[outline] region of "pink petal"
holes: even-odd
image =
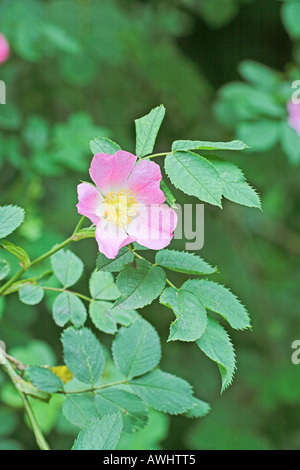
[[[116,190],[126,187],[126,182],[129,175],[133,168],[137,158],[136,156],[125,151],[119,150],[115,155],[111,155],[99,153],[94,156],[92,162],[91,161],[90,174],[91,178],[104,195],[109,191]]]
[[[162,177],[160,167],[155,162],[144,160],[142,160],[135,166],[133,170],[128,179],[127,188],[136,194],[136,198],[138,202],[145,205],[156,204],[162,204],[165,200],[164,194],[160,188],[160,184]]]
[[[292,103],[294,102],[289,102],[287,106],[289,114],[288,122],[289,124],[299,135],[300,137],[300,104]]]
[[[293,117],[289,117],[288,122],[289,124],[298,134],[300,137],[300,119],[298,118]]]
[[[0,64],[7,60],[10,54],[10,50],[9,45],[5,37],[0,33]]]
[[[300,104],[294,103],[291,100],[289,103],[288,101],[287,107],[289,114],[296,114],[300,115]]]
[[[97,225],[95,233],[95,237],[99,247],[99,251],[104,254],[107,258],[114,259],[122,247],[130,243],[134,240],[128,236],[124,228],[122,228],[115,224],[115,223],[104,220]]]
[[[141,209],[139,214],[128,227],[128,234],[140,244],[151,249],[158,250],[168,246],[173,236],[173,231],[175,230],[177,223],[177,213],[165,204],[162,205],[152,205],[148,207],[144,207]]]
[[[100,193],[93,185],[86,183],[82,183],[77,186],[78,196],[79,201],[76,207],[77,207],[78,213],[87,217],[91,220],[93,224],[97,225],[101,221],[101,216],[102,204],[103,198]]]

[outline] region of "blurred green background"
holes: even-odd
[[[220,397],[220,379],[217,366],[204,356],[194,344],[166,342],[172,312],[156,302],[143,314],[159,331],[163,345],[163,369],[191,381],[199,397],[211,403],[212,411],[207,417],[194,421],[179,417],[168,417],[153,411],[148,427],[137,435],[124,435],[118,447],[124,449],[300,449],[300,385],[299,368],[291,362],[292,342],[300,338],[299,292],[300,208],[299,182],[300,138],[287,125],[286,103],[291,96],[291,81],[300,78],[300,21],[300,3],[295,0],[281,2],[273,0],[0,0],[0,31],[8,38],[12,51],[10,59],[0,67],[0,77],[7,85],[7,104],[0,107],[0,174],[1,204],[14,203],[26,208],[26,221],[11,239],[35,257],[65,238],[77,224],[76,187],[80,179],[86,180],[91,156],[88,141],[97,136],[109,136],[128,151],[134,151],[134,120],[162,102],[168,110],[157,144],[156,152],[166,152],[174,139],[229,140],[240,136],[252,147],[249,151],[225,156],[244,170],[248,179],[262,194],[263,212],[225,202],[223,211],[205,206],[205,244],[200,253],[210,264],[218,266],[220,272],[215,279],[231,288],[248,308],[252,318],[253,330],[248,332],[230,332],[237,353],[237,373],[232,386]],[[61,364],[60,329],[53,323],[46,301],[36,307],[25,306],[13,295],[0,302],[0,339],[4,340],[10,353],[26,363]],[[35,449],[36,445],[23,417],[23,411],[11,386],[1,373],[0,378],[0,449]],[[69,449],[78,430],[66,422],[60,411],[60,397],[47,405],[35,403],[34,408],[52,449]],[[96,242],[86,240],[72,248],[86,262],[86,271],[77,289],[86,292],[88,276],[95,264]],[[278,71],[260,77],[261,69],[239,65],[249,59],[266,65]],[[179,285],[186,277],[175,273],[169,277]],[[17,262],[3,252],[0,258],[7,258],[17,270]],[[172,246],[183,250],[185,242],[176,240]],[[100,334],[100,338],[108,347],[112,339]],[[190,201],[181,194],[177,198],[180,203]]]

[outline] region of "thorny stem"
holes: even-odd
[[[9,364],[9,362],[13,363],[20,371],[24,371],[27,366],[19,361],[15,358],[6,354],[7,353],[0,348],[0,360],[4,356],[8,361],[1,361],[6,363],[1,365],[6,366],[11,371],[10,376],[15,384],[16,383],[15,379],[19,377],[13,369]],[[69,391],[63,390],[53,393],[64,394],[62,395],[77,394],[97,391],[98,390],[128,383],[128,378],[124,379],[125,380],[118,381],[111,383],[103,384],[99,386],[88,389],[73,391]]]
[[[20,389],[17,385],[19,376],[15,371],[10,363],[10,361],[14,362],[14,358],[12,358],[4,353],[4,352],[0,347],[0,357],[1,361],[0,362],[4,370],[10,378],[20,396],[22,400],[27,414],[32,427],[33,432],[35,436],[37,444],[41,450],[50,450],[50,449],[47,443],[37,422],[29,401],[27,397]]]
[[[7,360],[8,360],[12,363],[13,363],[16,368],[22,372],[26,369],[26,366],[17,359],[9,355],[4,351],[0,351],[3,352],[3,353]]]

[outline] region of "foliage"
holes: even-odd
[[[0,339],[5,341],[8,353],[19,361],[14,372],[23,376],[22,390],[26,392],[39,427],[52,449],[65,449],[90,443],[90,435],[110,423],[114,431],[107,447],[121,449],[197,448],[204,449],[299,449],[299,383],[296,366],[291,363],[289,350],[299,328],[299,221],[299,139],[287,124],[286,102],[291,98],[291,82],[299,79],[300,50],[297,17],[298,1],[240,0],[179,0],[172,2],[103,0],[95,2],[26,0],[3,0],[0,6],[1,30],[10,43],[12,55],[0,70],[1,79],[7,83],[7,104],[0,109],[0,159],[1,209],[19,212],[19,222],[8,219],[4,224],[8,240],[1,239],[0,288],[23,267],[23,276],[0,297]],[[49,257],[36,264],[31,263],[60,244],[76,224],[76,184],[86,176],[92,153],[135,149],[132,121],[160,102],[165,104],[168,113],[155,148],[160,154],[174,142],[165,161],[162,186],[169,205],[209,199],[216,204],[205,204],[205,245],[199,254],[183,253],[184,243],[179,240],[155,255],[134,244],[131,251],[124,247],[114,261],[96,253],[92,227],[80,228],[75,243],[57,252],[61,256],[55,276]],[[162,344],[162,364],[125,384],[110,387],[106,385],[126,380],[110,352],[119,335],[141,326]],[[162,268],[172,286],[167,284],[141,312],[116,304],[120,295],[118,273],[137,261],[139,255],[150,263],[146,272]],[[0,449],[35,448],[34,438],[19,395],[7,374],[0,372]],[[62,327],[64,332],[90,331],[104,370],[95,387],[104,386],[95,392],[82,392],[91,386],[83,383],[65,366],[59,335]],[[163,398],[173,391],[168,384],[176,384],[184,394],[184,404],[193,406],[177,416]],[[195,165],[196,176],[190,185],[179,176],[186,159]],[[252,332],[235,331],[249,327],[249,319],[243,307],[225,285],[241,298],[251,313]],[[264,213],[239,206],[260,207],[258,195],[245,178],[259,187]],[[160,382],[162,402],[144,385]],[[219,398],[221,376],[223,389],[231,383],[237,359],[237,372],[233,385]],[[80,258],[70,278],[64,264]],[[198,317],[190,319],[190,302],[197,306]],[[197,175],[200,164],[205,178],[203,188]],[[249,147],[241,152],[243,145],[231,139],[243,140]],[[212,348],[218,330],[218,349]],[[158,344],[152,363],[158,362]],[[19,207],[24,207],[26,215],[23,221]],[[136,366],[148,368],[145,359]],[[145,291],[149,303],[154,293]],[[244,80],[237,82],[237,69]],[[75,373],[86,374],[87,362],[84,369]],[[213,92],[222,86],[218,96]],[[99,448],[104,442],[93,442]]]
[[[159,296],[162,303],[174,311],[176,319],[171,325],[169,340],[194,341],[205,354],[218,364],[222,378],[222,391],[231,383],[235,367],[235,357],[229,337],[221,325],[207,315],[206,307],[223,315],[235,329],[249,328],[248,313],[230,291],[210,281],[188,280],[178,289],[167,278],[163,268],[190,274],[209,274],[215,271],[203,260],[195,255],[174,250],[160,250],[156,256],[155,265],[137,253],[139,247],[124,247],[112,262],[101,253],[97,260],[98,270],[92,272],[89,281],[90,298],[77,292],[68,290],[81,278],[84,267],[83,261],[71,251],[62,249],[67,245],[91,235],[88,229],[80,229],[84,216],[71,237],[37,259],[29,262],[28,266],[24,267],[0,288],[2,296],[19,290],[19,300],[28,305],[35,305],[42,301],[45,291],[58,292],[53,304],[53,318],[57,325],[65,328],[61,336],[64,364],[71,377],[67,382],[66,388],[55,368],[50,369],[48,364],[41,366],[22,366],[16,361],[17,368],[25,369],[25,376],[29,381],[14,382],[18,392],[25,402],[30,394],[39,398],[39,393],[62,394],[66,399],[63,405],[64,415],[74,424],[82,428],[72,448],[76,450],[88,449],[92,450],[112,449],[116,447],[122,432],[132,432],[145,426],[148,419],[147,406],[169,414],[189,413],[190,417],[202,416],[207,413],[208,405],[194,397],[190,384],[184,380],[157,368],[161,358],[160,338],[154,328],[135,311],[150,304]],[[137,148],[139,154],[151,159],[155,140],[165,113],[164,107],[158,107],[143,118],[136,120]],[[84,326],[88,315],[83,301],[90,303],[89,313],[96,328],[103,332],[116,335],[112,345],[112,360],[122,379],[111,383],[103,381],[106,364],[103,348],[92,330]],[[194,154],[194,169],[199,168],[199,185],[205,181],[208,194],[212,194],[215,185],[222,186],[217,170],[207,178],[204,173],[201,178],[202,156],[190,152],[189,148],[201,149],[199,142],[193,146],[182,141],[180,154],[184,158]],[[40,282],[47,272],[37,278],[19,279],[34,265],[39,263],[50,257],[53,277],[63,287],[47,286]],[[17,229],[23,210],[17,207],[5,206],[0,209],[0,223],[6,235]],[[38,445],[43,449],[48,447],[32,414],[31,421]],[[11,379],[19,374],[5,360],[4,369]],[[190,185],[189,193],[202,198],[197,186]],[[232,147],[226,144],[211,144],[211,148],[220,149]],[[129,311],[124,326],[117,330],[118,323],[124,324],[123,314]],[[166,166],[169,158],[180,153],[174,150],[166,156]],[[120,271],[116,280],[111,272]],[[234,148],[244,148],[239,142]],[[108,303],[112,300],[116,300],[114,304]],[[167,282],[171,287],[165,288]],[[210,148],[207,142],[205,148]]]

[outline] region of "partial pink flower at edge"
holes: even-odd
[[[293,103],[291,100],[287,105],[287,109],[289,114],[288,118],[288,122],[289,124],[298,134],[300,137],[300,102],[299,104]]]
[[[6,39],[3,34],[0,33],[0,64],[6,61],[8,58],[10,54],[10,50],[9,45]]]
[[[122,247],[134,241],[150,249],[159,250],[169,245],[177,224],[177,214],[165,203],[165,197],[160,188],[160,183],[162,178],[159,166],[152,161],[142,160],[136,164],[137,157],[125,151],[120,150],[115,155],[101,154],[96,154],[91,162],[90,175],[95,184],[81,183],[78,187],[78,201],[77,208],[79,213],[89,218],[96,226],[95,236],[100,250],[106,257],[114,259]]]

